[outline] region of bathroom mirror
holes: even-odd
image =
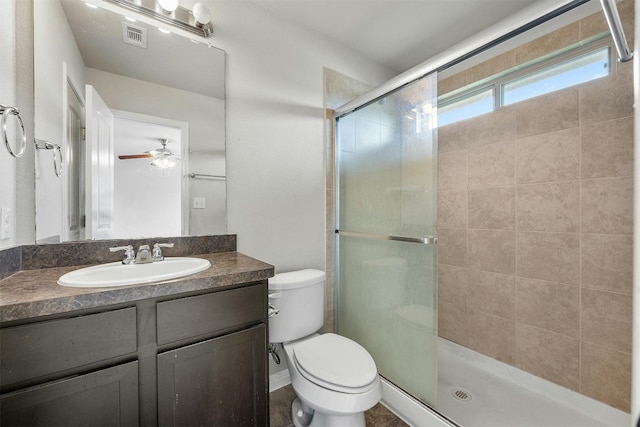
[[[91,6],[80,0],[34,0],[34,66],[36,165],[36,243],[98,239],[119,239],[187,235],[226,234],[225,105],[225,52],[210,45],[210,40],[187,34],[104,2],[95,2],[99,7]]]

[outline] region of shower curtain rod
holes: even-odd
[[[616,0],[601,0],[601,3],[605,17],[607,21],[614,44],[618,53],[620,63],[621,62],[629,62],[633,57],[633,53],[629,48],[620,19],[615,1]]]
[[[458,63],[547,21],[548,21],[591,0],[562,0],[550,6],[548,2],[544,4],[535,4],[482,31],[478,34],[462,42],[424,62],[402,73],[370,91],[339,107],[334,110],[334,117],[339,117],[366,105],[386,95],[435,71],[440,71]]]

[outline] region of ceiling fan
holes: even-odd
[[[121,155],[118,156],[119,159],[124,160],[146,158],[151,158],[155,159],[149,164],[162,168],[169,168],[174,166],[180,159],[174,155],[172,151],[165,146],[170,142],[168,139],[160,139],[160,141],[162,148],[147,151],[141,154]]]

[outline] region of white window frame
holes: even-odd
[[[607,33],[581,42],[572,46],[542,57],[530,62],[507,70],[458,89],[449,92],[438,97],[438,109],[474,96],[479,93],[493,89],[493,110],[468,118],[476,117],[491,112],[516,104],[503,105],[503,93],[502,89],[504,85],[525,76],[531,75],[567,61],[604,48],[608,48],[608,72],[605,76],[577,84],[582,84],[602,78],[610,76],[616,63],[610,37]],[[558,90],[568,89],[571,85]],[[518,102],[533,98],[536,96],[519,101]],[[452,122],[446,125],[456,123]]]

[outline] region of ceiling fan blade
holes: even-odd
[[[145,153],[143,154],[123,155],[119,155],[118,158],[123,160],[130,159],[150,158],[153,158],[154,156],[153,154],[149,153]]]

